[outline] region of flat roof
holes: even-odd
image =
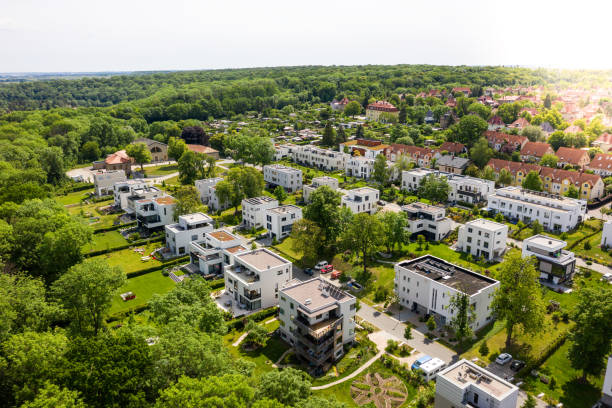
[[[523,243],[532,243],[539,246],[547,248],[556,249],[562,248],[566,246],[568,242],[551,237],[543,235],[535,235],[523,240]]]
[[[408,204],[401,207],[402,211],[408,211],[427,212],[431,213],[443,211],[445,212],[445,208],[443,207],[431,205],[420,202],[414,202],[409,204]]]
[[[270,164],[272,165],[267,165],[263,167],[266,168],[270,168],[278,170],[288,171],[295,172],[300,172],[301,174],[301,170],[296,168],[291,167],[282,165],[280,164]]]
[[[275,198],[267,196],[260,196],[258,197],[247,198],[243,200],[243,201],[249,204],[256,205],[273,202],[273,201],[277,201]]]
[[[517,389],[517,387],[475,364],[463,359],[439,373],[438,375],[463,389],[469,385],[473,385],[499,400],[503,399],[513,391]]]
[[[318,311],[320,309],[325,309],[330,306],[334,306],[341,302],[354,298],[353,296],[339,289],[333,285],[318,277],[306,281],[293,284],[282,289],[281,292],[290,297],[300,304],[300,307],[310,312]]]
[[[224,230],[217,230],[206,233],[219,241],[230,241],[236,239],[237,239],[237,237]]]
[[[494,279],[490,278],[444,260],[428,254],[424,256],[414,259],[400,262],[398,266],[438,282],[439,283],[452,288],[458,291],[471,295],[478,293],[481,290],[499,282]]]
[[[257,249],[252,251],[243,254],[237,255],[237,259],[238,258],[253,267],[260,271],[264,271],[274,267],[292,263],[266,249]]]
[[[294,213],[298,211],[298,210],[301,211],[301,208],[294,205],[289,204],[277,207],[268,209],[267,211],[276,213],[281,214],[290,213]]]
[[[171,196],[163,196],[165,197],[160,197],[155,199],[155,200],[158,204],[165,205],[169,205],[175,203],[175,199]]]
[[[352,192],[353,192],[361,194],[365,194],[373,192],[378,192],[378,190],[370,187],[361,187],[353,189],[347,191]]]
[[[235,253],[240,252],[247,250],[247,248],[241,245],[237,245],[237,246],[226,248],[225,250],[231,253]]]
[[[183,218],[186,222],[190,223],[194,223],[212,221],[211,217],[203,213],[199,212],[195,213],[183,215],[182,215],[178,218]]]
[[[473,226],[483,228],[490,230],[496,230],[501,229],[508,226],[504,224],[481,218],[475,220],[473,220],[466,223],[465,225]]]

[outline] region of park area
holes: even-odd
[[[101,233],[93,234],[92,242],[83,246],[83,253],[86,254],[92,252],[105,250],[108,251],[128,244],[128,241],[123,237],[119,231],[115,230]]]
[[[93,257],[92,258],[102,259],[108,262],[109,266],[119,266],[125,274],[137,272],[146,269],[157,267],[161,268],[163,263],[151,257],[151,253],[156,249],[163,245],[159,242],[153,242],[146,244],[140,245],[130,248],[111,252]]]
[[[159,270],[128,279],[125,284],[121,287],[113,297],[110,311],[110,315],[121,312],[124,312],[146,304],[155,294],[164,294],[168,292],[175,286],[175,282],[168,277],[163,275],[161,270]],[[134,299],[124,301],[120,296],[121,293],[131,292],[135,295]]]

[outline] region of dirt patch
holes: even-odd
[[[372,402],[378,408],[395,408],[400,406],[407,400],[407,390],[405,384],[395,376],[385,378],[379,373],[367,374],[363,377],[354,381],[351,385],[351,397],[358,406],[362,406]]]

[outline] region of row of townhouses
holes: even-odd
[[[401,188],[410,191],[417,191],[424,178],[430,175],[437,177],[444,177],[447,181],[450,187],[448,197],[448,201],[452,203],[461,202],[476,204],[487,200],[488,195],[495,191],[495,181],[488,180],[450,173],[423,168],[419,168],[402,172],[401,179]]]

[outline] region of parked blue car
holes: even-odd
[[[303,270],[306,275],[313,276],[314,271],[313,270],[312,268],[306,268]]]
[[[433,358],[429,356],[423,356],[415,361],[412,365],[411,368],[413,370],[418,370],[422,364],[423,364],[431,360]]]

